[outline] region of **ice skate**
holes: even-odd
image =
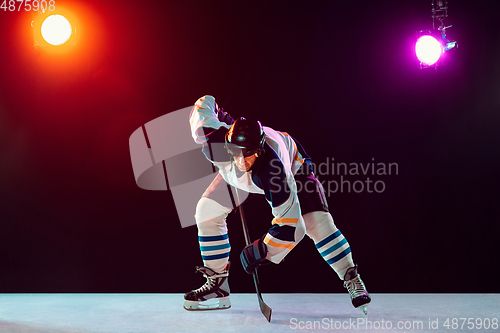
[[[348,269],[344,277],[344,288],[347,288],[351,298],[352,303],[355,308],[360,308],[363,313],[367,316],[367,306],[371,301],[371,299],[362,280],[357,272],[357,266]]]
[[[203,286],[195,290],[193,290],[185,294],[185,301],[183,306],[187,310],[192,311],[207,310],[226,309],[231,307],[230,298],[229,300],[230,291],[228,281],[228,277],[229,263],[223,273],[217,273],[208,267],[200,266],[196,267],[197,271],[202,273],[207,280]]]

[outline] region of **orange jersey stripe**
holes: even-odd
[[[298,222],[298,218],[284,218],[278,219],[274,218],[272,221],[272,224],[282,224],[289,223],[296,224]]]
[[[294,158],[294,159],[302,164],[304,163],[304,160],[299,158],[298,155],[298,150],[296,145],[293,139],[291,139],[291,140],[296,152]],[[285,136],[291,136],[286,132],[279,132]]]
[[[295,247],[295,245],[289,244],[282,244],[275,242],[271,240],[266,236],[264,240],[264,243],[271,245],[269,246],[278,247],[282,247],[287,248],[291,250]]]

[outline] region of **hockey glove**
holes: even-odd
[[[262,239],[258,239],[244,248],[240,255],[240,259],[242,263],[243,267],[248,274],[253,274],[256,268],[264,263],[269,261],[266,260],[267,251],[268,252],[266,244],[264,243]]]
[[[228,112],[224,112],[223,108],[219,107],[217,110],[217,114],[218,120],[227,124],[228,125],[232,125],[235,121]]]

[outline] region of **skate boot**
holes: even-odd
[[[184,308],[191,311],[202,310],[207,310],[226,309],[231,307],[230,298],[229,300],[230,291],[228,281],[228,277],[229,263],[223,273],[215,273],[212,269],[202,266],[197,266],[196,268],[197,272],[201,272],[207,280],[203,286],[195,290],[193,290],[185,294]]]
[[[352,303],[355,308],[360,308],[366,316],[367,314],[367,304],[371,302],[371,299],[362,280],[357,272],[357,265],[348,269],[344,277],[344,288],[347,288],[351,298]]]

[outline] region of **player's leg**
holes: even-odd
[[[301,184],[297,186],[302,190],[298,193],[307,234],[314,242],[317,249],[323,258],[344,282],[344,286],[348,289],[352,302],[355,307],[363,307],[362,310],[366,312],[365,305],[371,301],[369,295],[363,282],[360,278],[357,272],[357,267],[354,263],[352,257],[351,249],[347,240],[336,226],[331,215],[328,210],[328,206],[322,185],[315,177],[313,173],[306,172],[308,174],[301,174],[296,176],[296,181]]]
[[[232,205],[227,185],[220,175],[217,176],[199,201],[196,210],[195,217],[198,230],[198,237],[201,255],[203,260],[204,266],[197,267],[197,271],[201,272],[207,280],[203,286],[190,292],[186,293],[184,307],[189,310],[207,310],[229,308],[230,306],[229,296],[230,292],[228,281],[230,245],[227,230],[226,217],[232,210]],[[207,305],[205,301],[212,299],[215,301]]]
[[[351,249],[347,240],[336,226],[330,213],[323,211],[316,211],[307,213],[303,216],[306,227],[306,234],[313,240],[318,251],[324,259],[338,275],[340,279],[343,279],[348,269],[355,266],[352,258]]]
[[[204,266],[209,268],[216,272],[220,272],[224,271],[228,263],[230,251],[230,245],[226,221],[226,217],[230,213],[232,209],[224,206],[212,199],[207,197],[202,197],[199,201],[196,209],[196,213],[195,217],[198,230],[198,238],[201,255],[203,260]]]
[[[344,286],[349,292],[354,307],[359,308],[365,313],[367,312],[366,306],[371,300],[366,288],[357,271],[357,267],[354,263],[352,257],[351,249],[348,242],[341,232],[337,229],[329,212],[318,211],[308,213],[303,216],[306,226],[306,233],[314,242],[318,251],[323,258],[344,282]]]

